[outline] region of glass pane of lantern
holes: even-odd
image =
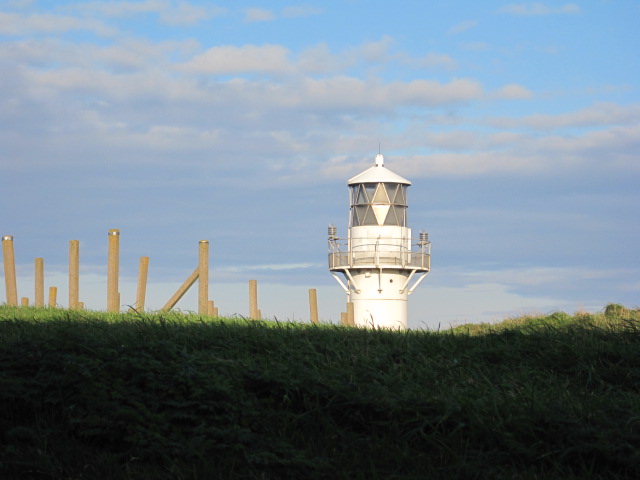
[[[375,214],[378,226],[379,225],[383,225],[388,212],[390,208],[390,205],[386,204],[388,205],[372,205],[372,208]]]
[[[389,199],[387,195],[385,187],[383,183],[379,183],[372,203],[385,204],[390,204]]]
[[[377,225],[377,222],[376,217],[371,208],[372,207],[366,207],[366,212],[364,216],[364,218],[361,222],[361,225]]]
[[[376,188],[378,184],[374,183],[367,183],[363,185],[365,186],[368,202],[366,203],[372,203],[375,195]]]
[[[397,193],[393,203],[402,205],[406,205],[405,185],[398,185]]]
[[[364,192],[364,190],[363,185],[357,185],[356,189],[358,193],[357,192],[356,204],[364,204],[368,203],[368,201]]]
[[[364,206],[356,206],[355,209],[357,216],[358,221],[357,225],[364,225],[367,223],[365,222],[367,210],[370,207]]]
[[[391,206],[388,213],[384,223],[384,225],[399,225],[399,223],[396,214],[397,207],[393,206]]]
[[[384,183],[390,202],[391,203],[395,203],[395,198],[397,190],[398,184],[388,183]]]
[[[356,209],[355,207],[351,209],[351,221],[350,226],[357,226],[359,225],[358,221],[357,212],[356,214]]]

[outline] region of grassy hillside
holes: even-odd
[[[256,479],[581,478],[640,478],[640,312],[616,306],[607,308],[607,314],[570,316],[559,312],[548,317],[513,319],[499,325],[465,326],[446,332],[391,332],[239,320],[201,320],[196,316],[164,315],[114,315],[46,309],[0,307],[0,479],[180,479],[237,478]]]

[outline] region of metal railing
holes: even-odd
[[[343,270],[349,268],[399,268],[426,271],[430,271],[430,243],[422,240],[417,240],[413,244],[418,250],[407,249],[406,239],[401,243],[397,241],[392,243],[387,239],[380,238],[364,239],[358,239],[358,244],[349,249],[348,241],[330,237],[328,260],[330,270]]]

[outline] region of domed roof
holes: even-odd
[[[408,185],[412,185],[410,181],[391,171],[384,166],[384,156],[380,153],[375,156],[375,162],[373,166],[348,180],[348,185],[364,183],[378,183],[382,182],[389,183],[396,183]]]

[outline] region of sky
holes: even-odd
[[[313,0],[301,3],[274,1],[0,1],[0,235],[13,235],[20,297],[34,298],[34,257],[44,257],[45,287],[58,286],[58,304],[68,305],[68,241],[80,240],[80,298],[89,309],[106,309],[107,231],[120,228],[120,290],[123,309],[135,302],[139,257],[150,257],[146,307],[159,310],[197,265],[199,239],[210,241],[210,295],[223,315],[248,316],[248,280],[257,279],[259,308],[265,318],[309,322],[308,289],[317,288],[321,321],[338,323],[347,298],[327,269],[327,225],[336,224],[339,236],[346,236],[349,208],[347,180],[371,166],[379,149],[385,156],[385,167],[410,180],[408,220],[413,232],[428,231],[432,246],[431,271],[409,298],[409,327],[431,329],[562,311],[600,311],[609,303],[640,306],[640,1],[628,0],[543,1],[539,2],[450,0],[440,1]],[[194,286],[176,307],[182,311],[197,310],[197,290]],[[2,278],[0,303],[7,301]]]

